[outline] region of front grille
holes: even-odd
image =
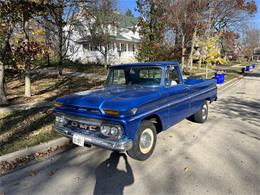
[[[68,124],[68,126],[74,128],[87,131],[96,132],[100,132],[100,126],[95,125],[91,124],[83,123],[75,121],[69,121]]]

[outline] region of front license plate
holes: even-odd
[[[84,145],[84,137],[80,135],[76,134],[73,135],[73,140],[72,140],[74,144],[78,145],[83,147]]]

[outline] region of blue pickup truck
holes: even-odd
[[[184,80],[182,74],[179,63],[174,60],[169,62],[156,62],[116,65],[110,67],[109,73],[106,81],[103,87],[98,89],[80,92],[58,98],[53,102],[55,119],[54,129],[63,135],[72,139],[73,143],[82,146],[87,146],[96,145],[108,149],[118,151],[126,151],[129,156],[137,160],[145,160],[149,158],[153,152],[156,144],[157,134],[186,118],[198,123],[202,123],[206,121],[208,116],[208,104],[217,100],[217,89],[215,80],[191,79]]]

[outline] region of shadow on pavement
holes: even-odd
[[[221,104],[219,104],[215,107],[211,109],[214,111],[220,113],[224,115],[224,117],[231,119],[239,119],[243,121],[246,121],[254,125],[260,125],[260,113],[258,112],[260,109],[260,99],[252,100],[247,100],[232,96],[232,97],[227,98],[221,100]]]
[[[95,171],[96,178],[96,182],[94,191],[94,195],[107,194],[123,194],[124,187],[130,185],[134,183],[134,177],[132,169],[129,164],[127,158],[126,154],[121,154],[117,152],[112,152],[109,158],[107,159],[98,166]],[[121,156],[122,157],[124,158],[126,171],[120,170],[117,167],[118,164]]]
[[[251,72],[245,73],[245,76],[254,77],[260,77],[260,72],[259,71],[257,72]]]

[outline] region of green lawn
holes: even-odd
[[[0,136],[0,155],[2,155],[13,152],[19,150],[45,142],[59,137],[57,133],[52,130],[52,125],[54,121],[54,116],[48,113],[49,107],[44,107],[40,108],[32,108],[27,110],[14,112],[15,113],[10,113],[6,115],[0,115],[0,130],[1,128]]]
[[[32,98],[24,97],[24,82],[23,75],[11,75],[7,81],[7,97],[11,105],[20,104],[49,102],[58,97],[80,91],[90,90],[94,87],[98,87],[104,83],[103,77],[104,79],[106,72],[103,67],[94,67],[94,65],[86,68],[84,72],[94,73],[89,76],[81,77],[66,75],[60,76],[46,73],[42,74],[34,73],[31,80],[32,86]],[[3,155],[48,141],[60,136],[52,130],[52,125],[54,121],[53,115],[47,112],[52,108],[48,107],[37,107],[26,110],[6,113],[0,112],[0,155]]]
[[[78,72],[91,73],[95,73],[99,74],[99,73],[103,74],[107,72],[107,69],[105,69],[104,65],[100,64],[90,63],[85,64],[78,62],[74,62],[67,60],[66,59],[63,63],[62,68],[66,68],[71,69]],[[42,60],[37,60],[39,61],[34,61],[33,64],[39,68],[50,67],[59,67],[59,65],[57,61],[51,62],[52,63],[48,66],[46,61]]]

